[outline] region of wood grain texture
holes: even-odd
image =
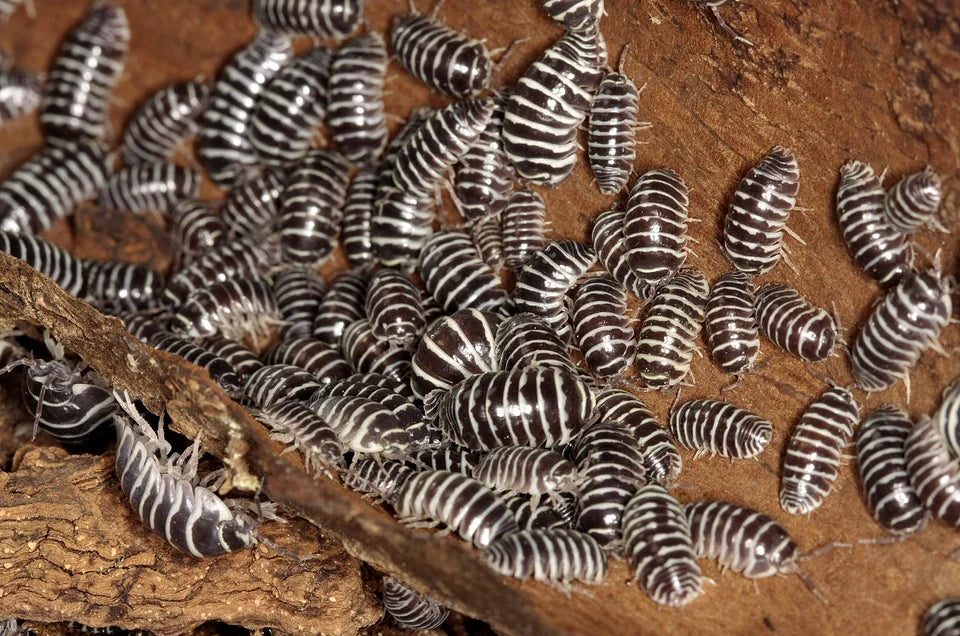
[[[788,224],[808,245],[787,239],[799,274],[782,265],[758,280],[789,283],[824,308],[835,304],[850,338],[867,316],[881,289],[855,267],[839,236],[834,206],[840,164],[855,157],[889,173],[885,185],[930,163],[945,179],[944,219],[953,235],[920,234],[918,241],[931,253],[942,248],[946,269],[956,274],[960,159],[960,9],[949,0],[892,3],[878,0],[739,0],[720,9],[728,22],[757,46],[735,46],[706,13],[681,0],[609,0],[602,28],[614,61],[625,43],[633,43],[624,68],[638,84],[645,84],[640,112],[654,127],[641,133],[637,171],[663,166],[677,169],[691,187],[692,236],[699,241],[691,262],[713,280],[729,268],[717,247],[726,208],[738,179],[775,144],[794,149],[801,165],[800,207]],[[8,259],[0,258],[0,315],[48,325],[107,378],[170,410],[187,435],[202,429],[210,451],[226,458],[244,486],[267,474],[266,492],[337,535],[359,557],[506,633],[655,633],[660,631],[730,633],[913,633],[926,607],[939,598],[960,593],[957,532],[936,523],[902,543],[838,549],[803,565],[830,603],[818,603],[796,577],[752,582],[704,564],[718,584],[683,610],[659,610],[632,584],[624,564],[613,564],[607,586],[568,597],[545,586],[504,581],[485,568],[477,554],[455,540],[401,528],[386,516],[330,482],[313,482],[296,467],[275,459],[262,431],[197,370],[187,368],[120,333],[119,324],[65,297]],[[684,389],[682,399],[723,396],[775,423],[774,441],[757,461],[694,460],[686,452],[680,499],[721,498],[754,507],[779,519],[807,552],[833,541],[853,542],[883,535],[865,510],[853,463],[843,468],[834,493],[809,517],[788,517],[777,505],[781,455],[787,435],[802,411],[826,386],[764,340],[759,369],[729,394],[719,392],[729,381],[706,357],[694,360],[695,387]],[[149,92],[169,82],[210,75],[255,33],[244,2],[175,0],[159,3],[124,0],[133,30],[131,53],[113,113],[116,131]],[[533,0],[448,0],[439,16],[496,48],[527,37],[504,67],[505,87],[561,33]],[[0,46],[12,52],[16,64],[32,71],[47,68],[60,38],[79,18],[87,4],[37,1],[38,18],[30,22],[22,12],[0,27]],[[559,188],[544,191],[553,238],[586,238],[590,219],[616,200],[600,195],[583,166]],[[927,352],[911,375],[914,390],[908,405],[902,383],[880,394],[856,393],[865,410],[884,402],[898,404],[916,418],[935,409],[941,389],[960,372],[956,357]],[[419,105],[442,106],[445,100],[411,78],[394,61],[389,71],[387,111],[403,118]],[[0,129],[0,172],[7,172],[41,146],[36,118]],[[83,251],[99,249],[103,222],[59,226],[51,236]],[[366,10],[371,27],[383,31],[405,3],[372,0]],[[841,354],[811,368],[843,384],[851,382],[849,363]],[[136,251],[137,240],[117,248],[125,257],[163,264],[161,248]],[[644,394],[663,423],[674,395]],[[960,329],[951,324],[942,337],[948,352],[960,347]]]

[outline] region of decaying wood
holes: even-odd
[[[641,113],[654,126],[642,134],[636,169],[674,167],[691,187],[692,237],[698,241],[691,262],[713,280],[730,267],[717,248],[723,214],[738,178],[772,146],[783,143],[797,153],[801,170],[800,206],[789,224],[808,244],[790,243],[797,274],[782,266],[757,281],[790,283],[822,307],[834,303],[852,335],[881,290],[855,267],[840,238],[833,208],[839,165],[855,157],[891,171],[887,183],[929,163],[945,177],[944,219],[953,236],[920,235],[926,249],[946,248],[943,262],[955,270],[960,149],[960,20],[956,3],[949,0],[907,2],[804,0],[742,0],[724,5],[724,18],[757,46],[734,46],[706,13],[687,0],[610,1],[602,24],[613,61],[627,42],[632,43],[625,70],[644,90]],[[456,540],[405,529],[330,481],[315,481],[275,456],[264,432],[200,372],[145,347],[85,305],[69,298],[25,267],[0,256],[0,321],[15,319],[48,326],[105,377],[157,407],[165,405],[188,436],[202,429],[206,448],[228,461],[240,485],[251,488],[265,474],[265,493],[340,537],[352,553],[464,612],[488,621],[503,633],[764,633],[912,633],[931,602],[958,592],[957,534],[939,523],[896,545],[855,545],[803,564],[830,603],[818,603],[794,576],[753,582],[704,566],[719,583],[684,610],[659,610],[632,584],[625,566],[614,563],[607,586],[569,597],[539,584],[504,581],[486,569],[479,555]],[[760,363],[767,365],[728,394],[720,391],[729,381],[705,358],[693,361],[696,387],[684,390],[683,399],[726,397],[775,423],[774,440],[758,461],[685,460],[680,499],[722,498],[754,507],[779,518],[806,551],[831,542],[882,536],[862,504],[854,466],[846,466],[825,505],[808,517],[789,517],[780,511],[776,499],[781,451],[793,422],[824,385],[806,373],[803,365],[764,342]],[[128,11],[134,35],[129,68],[120,85],[113,121],[116,131],[144,95],[167,83],[215,73],[216,69],[254,34],[247,3],[182,0],[154,3],[117,0]],[[449,0],[439,15],[451,25],[500,48],[527,37],[504,67],[506,87],[562,32],[543,13],[539,0]],[[35,23],[18,14],[0,32],[0,45],[15,53],[17,64],[32,70],[48,68],[58,41],[85,9],[86,3],[40,3]],[[553,238],[585,238],[590,224],[583,218],[608,207],[615,199],[600,196],[583,166],[560,188],[544,191]],[[960,372],[955,360],[929,352],[912,373],[914,393],[908,405],[902,385],[872,396],[857,394],[866,410],[886,401],[905,407],[914,418],[935,408],[941,388]],[[387,111],[404,118],[415,105],[441,106],[444,102],[394,64],[389,77]],[[7,172],[42,144],[35,118],[0,128],[0,163]],[[80,221],[57,242],[102,257],[96,224]],[[371,28],[384,31],[405,6],[392,0],[371,0],[364,11]],[[840,355],[815,368],[842,383],[851,381],[849,366]],[[645,394],[644,398],[663,422],[674,395]],[[951,325],[942,338],[948,350],[960,345],[960,331]]]
[[[162,635],[182,633],[207,621],[216,620],[252,627],[271,627],[290,634],[352,634],[378,620],[383,612],[378,601],[363,585],[359,561],[347,554],[338,542],[299,518],[287,524],[269,523],[260,528],[269,539],[290,550],[315,554],[315,558],[299,561],[262,547],[210,559],[197,559],[171,548],[162,538],[146,530],[127,504],[113,471],[113,456],[71,455],[56,447],[25,447],[18,454],[14,472],[0,474],[0,543],[3,547],[3,565],[0,569],[0,614],[51,622],[77,620],[91,626],[113,626],[146,629]]]

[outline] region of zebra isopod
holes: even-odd
[[[723,275],[714,285],[707,302],[705,314],[705,329],[708,343],[713,359],[724,372],[740,376],[752,368],[760,351],[759,331],[755,311],[755,288],[752,276],[738,270],[733,270]]]
[[[688,189],[680,175],[669,169],[649,171],[640,177],[631,190],[624,217],[623,234],[627,261],[636,275],[645,285],[653,287],[668,279],[677,272],[686,260],[687,227],[689,202]]]
[[[922,636],[951,636],[960,631],[960,598],[947,598],[935,603],[929,608],[924,616],[922,628]]]
[[[212,88],[211,83],[197,80],[169,85],[154,93],[139,109],[126,126],[122,142],[122,152],[127,166],[142,162],[169,161],[184,141],[198,129],[197,121],[207,104]]]
[[[233,397],[238,397],[243,394],[244,382],[230,363],[200,346],[182,338],[172,335],[163,335],[155,339],[152,339],[150,344],[157,349],[171,353],[181,357],[188,362],[204,369],[210,374],[211,379]]]
[[[296,366],[313,375],[318,382],[325,384],[337,382],[350,376],[353,371],[351,365],[344,360],[338,351],[322,341],[307,337],[295,337],[286,339],[268,348],[263,355],[264,363],[269,364],[280,364]]]
[[[0,251],[19,259],[43,274],[49,277],[69,294],[79,297],[85,297],[87,279],[85,262],[64,249],[44,239],[32,235],[0,231]]]
[[[596,585],[602,583],[607,574],[607,558],[600,546],[590,535],[575,530],[561,528],[546,530],[526,530],[507,534],[490,545],[484,552],[490,566],[500,574],[524,580],[530,578],[547,583],[564,584],[575,581]]]
[[[716,400],[702,399],[687,402],[672,411],[670,415],[669,429],[674,438],[683,446],[697,451],[697,457],[704,453],[716,454],[727,458],[753,458],[764,450],[772,438],[773,428],[769,422],[750,412],[725,402]]]
[[[860,161],[850,161],[843,165],[840,171],[841,179],[836,201],[838,220],[845,241],[856,262],[870,276],[886,287],[891,287],[912,270],[914,257],[912,243],[884,219],[884,206],[885,194],[879,178],[870,166]]]
[[[548,449],[519,446],[503,446],[486,453],[473,470],[472,477],[495,491],[508,491],[529,494],[534,496],[562,491],[570,492],[576,487],[578,479],[576,467],[561,455]]]
[[[501,228],[503,240],[503,253],[504,265],[513,270],[518,270],[526,264],[533,254],[542,249],[546,242],[544,237],[546,221],[546,211],[542,197],[537,193],[528,189],[520,188],[511,193],[507,199],[501,217]]]
[[[192,293],[215,283],[221,283],[228,280],[266,274],[268,269],[268,256],[253,239],[240,238],[217,246],[169,279],[163,294],[164,303],[167,307],[176,308],[183,304]]]
[[[378,158],[383,151],[387,141],[387,132],[383,100],[383,91],[387,62],[387,53],[382,36],[376,31],[352,38],[334,54],[330,69],[330,78],[328,86],[327,120],[333,139],[341,153],[352,162],[372,161]]]
[[[149,308],[157,304],[161,297],[164,281],[160,275],[147,267],[130,263],[111,261],[93,261],[89,260],[84,263],[83,274],[86,279],[84,299],[102,308],[133,311]]]
[[[367,292],[365,309],[373,334],[378,338],[408,349],[413,349],[417,338],[425,327],[425,319],[419,290],[406,275],[396,270],[382,269],[371,278]]]
[[[788,440],[783,461],[783,471],[779,498],[782,510],[790,514],[807,514],[818,508],[829,493],[837,477],[842,454],[853,435],[854,429],[859,422],[859,407],[850,390],[842,387],[831,387],[807,408]]]
[[[361,319],[346,327],[341,338],[340,349],[343,356],[359,373],[379,373],[406,382],[411,374],[411,353],[404,349],[392,346],[388,341],[379,339],[374,335],[369,320]]]
[[[594,375],[603,378],[613,378],[621,376],[634,362],[636,354],[636,343],[630,317],[626,315],[627,301],[626,290],[609,275],[584,280],[575,293],[572,318],[575,338],[586,365]]]
[[[682,505],[660,484],[647,484],[638,490],[627,504],[623,516],[622,529],[624,540],[624,553],[629,559],[634,572],[634,578],[655,603],[671,607],[678,607],[688,604],[702,593],[701,570],[695,554],[689,524]]]
[[[441,318],[430,324],[419,341],[412,359],[412,374],[411,385],[414,395],[421,400],[432,390],[449,390],[470,376],[499,370],[496,355],[496,338],[499,327],[503,319],[500,315],[475,309],[465,309]]]
[[[925,170],[908,175],[896,184],[886,194],[884,202],[884,217],[888,224],[902,234],[911,234],[925,227],[941,230],[945,229],[937,215],[943,198],[942,181],[940,177],[929,165]]]
[[[887,531],[896,535],[905,535],[921,530],[926,526],[928,514],[910,482],[905,455],[905,442],[914,425],[906,413],[894,405],[883,405],[871,412],[862,425],[857,438],[857,462],[867,506],[876,521]]]
[[[927,511],[936,518],[956,528],[960,528],[960,461],[951,454],[946,442],[933,420],[923,417],[909,434],[905,443],[905,452],[906,464],[911,483]]]
[[[284,324],[280,332],[284,339],[301,338],[311,335],[316,317],[326,289],[322,280],[313,269],[306,267],[291,267],[278,274],[274,281],[273,290]]]
[[[347,272],[342,274],[333,282],[324,296],[316,312],[313,328],[313,337],[333,346],[340,346],[342,336],[346,327],[363,317],[363,309],[368,283],[368,277],[355,273]]]
[[[488,489],[479,482],[462,474],[446,471],[424,471],[411,476],[398,489],[391,501],[401,521],[415,521],[430,520],[444,525],[454,531],[462,538],[480,549],[485,549],[503,536],[516,533],[519,529],[511,511]]]
[[[321,386],[313,374],[297,366],[277,363],[278,364],[266,364],[251,374],[247,378],[244,390],[246,395],[257,407],[266,408],[283,401],[292,400],[303,402],[310,398]]]
[[[301,402],[292,399],[278,401],[256,412],[257,419],[262,422],[271,430],[273,439],[290,444],[302,453],[306,469],[310,471],[319,471],[321,467],[334,468],[342,465],[343,447],[335,431],[312,410]]]
[[[600,421],[614,423],[630,432],[642,453],[647,478],[668,486],[678,478],[682,468],[682,459],[674,443],[651,411],[634,394],[618,389],[609,389],[598,394],[596,403],[597,415]]]
[[[468,224],[500,216],[507,205],[510,193],[513,188],[513,172],[503,149],[502,132],[505,100],[501,94],[494,97],[494,106],[491,116],[475,141],[467,151],[453,167],[454,175],[453,182],[456,205]]]
[[[507,302],[507,293],[502,286],[499,276],[485,263],[481,260],[468,235],[460,232],[440,231],[430,238],[424,246],[420,258],[420,272],[427,290],[448,313],[473,307],[485,311],[497,311]]]
[[[291,35],[310,36],[320,38],[342,39],[354,31],[358,26],[363,16],[364,0],[255,0],[253,4],[253,19],[266,30]]]
[[[636,148],[635,133],[638,126],[640,92],[634,82],[623,73],[626,48],[621,54],[620,65],[616,72],[605,73],[594,97],[589,117],[588,155],[590,166],[602,194],[613,195],[625,188],[636,158]]]
[[[252,237],[263,239],[272,232],[278,215],[279,201],[284,189],[284,183],[287,173],[280,170],[266,170],[259,173],[250,175],[229,191],[223,210],[222,219],[233,237]]]
[[[371,268],[376,261],[372,239],[372,220],[376,203],[376,193],[379,176],[377,168],[373,165],[365,165],[355,174],[348,189],[343,213],[341,241],[350,265],[354,269]]]
[[[760,331],[772,342],[780,348],[808,362],[817,362],[825,360],[832,355],[837,344],[838,326],[833,317],[824,310],[809,303],[795,290],[782,284],[768,283],[756,290],[755,304],[756,318]]]
[[[228,338],[241,339],[245,332],[264,333],[272,323],[280,322],[281,317],[271,285],[261,278],[231,279],[193,292],[177,310],[172,323],[175,332],[190,338],[209,336],[219,332]]]
[[[567,351],[567,346],[545,321],[532,313],[519,313],[503,321],[497,329],[495,346],[497,366],[500,370],[506,370],[539,367],[543,368],[554,367],[576,373],[576,368]]]
[[[410,587],[389,576],[384,576],[383,581],[383,604],[387,612],[403,627],[416,630],[432,630],[442,625],[450,614],[450,610],[442,606],[437,602],[417,592]]]
[[[623,229],[625,213],[615,208],[610,209],[601,213],[594,221],[591,238],[601,264],[621,285],[635,296],[644,297],[648,296],[649,288],[632,269],[627,258],[627,252],[624,240]]]
[[[148,212],[169,213],[176,204],[187,199],[195,199],[199,193],[202,176],[197,171],[164,161],[141,163],[119,171],[109,177],[98,195],[97,203],[102,209],[128,211],[137,213]]]

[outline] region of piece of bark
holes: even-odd
[[[381,605],[362,583],[359,561],[347,554],[335,539],[324,535],[304,520],[295,519],[286,524],[268,523],[261,527],[265,536],[286,550],[300,554],[315,554],[316,558],[300,561],[262,546],[210,559],[199,559],[180,552],[146,528],[130,508],[114,474],[113,456],[72,455],[56,447],[26,447],[18,454],[16,471],[0,474],[0,544],[5,552],[0,573],[0,613],[47,622],[77,620],[87,625],[147,629],[159,635],[179,634],[213,619],[252,628],[271,627],[290,634],[353,634],[381,618]]]

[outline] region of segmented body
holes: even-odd
[[[147,267],[134,264],[114,261],[88,261],[84,262],[83,273],[86,279],[85,286],[85,299],[101,307],[117,310],[137,311],[155,306],[160,300],[164,284],[162,276]]]
[[[503,254],[504,264],[509,268],[515,270],[522,268],[535,253],[543,248],[546,242],[544,236],[546,220],[546,211],[542,197],[536,192],[520,188],[511,193],[507,199],[501,218],[501,228],[503,240]]]
[[[500,370],[508,370],[537,367],[546,368],[551,367],[564,369],[574,374],[576,369],[567,351],[566,345],[544,320],[530,313],[519,313],[505,320],[497,329],[495,346],[497,366]]]
[[[379,339],[374,335],[369,322],[362,318],[348,326],[344,331],[341,340],[340,349],[343,356],[356,370],[362,373],[380,373],[402,381],[407,381],[411,374],[411,355],[409,351],[392,346],[388,341]]]
[[[284,340],[270,347],[264,352],[263,359],[266,364],[282,364],[296,366],[313,375],[318,382],[325,384],[334,383],[349,377],[353,372],[352,366],[344,360],[339,351],[324,342],[308,337],[297,337]]]
[[[726,217],[724,235],[724,248],[728,258],[738,270],[755,275],[770,271],[780,260],[783,250],[783,240],[789,215],[795,204],[799,186],[799,168],[794,152],[777,145],[759,163],[749,170],[736,189]]]
[[[601,264],[621,285],[635,296],[646,298],[649,294],[649,288],[634,271],[629,263],[623,232],[625,213],[614,208],[601,213],[594,221],[591,238]]]
[[[807,301],[796,291],[782,284],[769,283],[757,289],[755,303],[756,319],[762,333],[780,348],[808,362],[819,362],[831,356],[836,346],[838,328],[834,319],[824,310],[813,305]]]
[[[253,8],[253,19],[266,30],[292,35],[309,36],[323,38],[342,39],[354,31],[358,26],[363,16],[364,0],[255,0]]]
[[[219,385],[229,394],[233,396],[239,396],[243,393],[244,382],[236,371],[227,361],[202,347],[197,345],[190,341],[173,335],[167,335],[151,340],[151,345],[157,349],[171,353],[181,357],[188,362],[204,369],[210,374],[211,379]]]
[[[616,72],[610,72],[605,75],[598,88],[589,115],[588,155],[591,169],[601,192],[607,195],[616,194],[625,188],[636,158],[636,147],[635,132],[638,125],[639,107],[639,91],[633,81],[623,73],[622,68]]]
[[[346,327],[363,317],[363,306],[369,280],[366,276],[354,273],[347,272],[340,275],[332,284],[323,298],[317,310],[313,328],[313,337],[333,346],[340,346],[342,336]]]
[[[651,411],[634,394],[618,389],[609,389],[597,394],[596,410],[599,421],[615,423],[632,434],[643,456],[643,461],[648,479],[667,485],[676,480],[682,470],[682,459],[674,443]]]
[[[633,364],[636,354],[636,343],[630,319],[626,314],[627,308],[626,290],[609,275],[590,279],[581,284],[575,294],[573,310],[573,320],[575,339],[585,362],[593,374],[602,378],[619,377]]]
[[[788,440],[783,463],[783,472],[780,491],[780,503],[783,510],[791,514],[807,514],[820,506],[832,488],[833,483],[837,478],[841,456],[853,435],[854,429],[859,422],[859,407],[849,389],[834,387],[825,391],[804,413]]]
[[[450,610],[442,606],[437,602],[419,593],[391,577],[385,576],[383,580],[383,604],[387,612],[402,626],[409,629],[422,630],[429,630],[434,629],[442,625],[450,614]]]
[[[766,448],[772,437],[773,428],[769,422],[750,412],[725,402],[702,399],[686,402],[671,412],[669,426],[670,432],[679,443],[685,447],[704,453],[716,454],[730,458],[748,458],[756,456]]]
[[[910,234],[926,227],[937,229],[944,229],[937,216],[943,198],[942,181],[938,174],[929,166],[923,171],[911,174],[900,181],[886,194],[884,202],[884,217],[888,224],[902,234]]]
[[[905,456],[905,441],[915,425],[905,412],[893,405],[883,405],[868,415],[857,436],[857,464],[868,508],[876,521],[889,532],[896,535],[906,535],[920,530],[926,526],[928,514],[910,481]]]
[[[282,319],[286,323],[281,330],[282,337],[286,340],[294,338],[302,338],[311,335],[316,317],[326,289],[322,280],[313,269],[306,267],[291,267],[277,275],[273,284],[273,290]]]
[[[365,309],[374,335],[378,338],[409,349],[414,347],[417,338],[425,327],[423,308],[419,291],[406,275],[396,270],[382,269],[371,278],[366,297]]]
[[[855,340],[851,352],[854,376],[859,386],[867,391],[879,391],[891,386],[901,379],[908,379],[910,369],[916,364],[924,350],[938,340],[941,329],[947,324],[953,308],[951,297],[944,279],[934,269],[923,272],[907,274],[876,306]]]
[[[521,446],[504,446],[492,450],[484,455],[473,471],[472,476],[479,481],[495,491],[509,491],[537,495],[573,490],[578,480],[576,467],[561,455],[551,450]]]
[[[860,161],[851,161],[843,165],[840,172],[841,180],[837,195],[837,212],[839,224],[845,241],[856,262],[863,268],[866,273],[886,287],[891,287],[913,269],[914,256],[912,246],[905,236],[888,223],[884,216],[885,194],[879,178],[870,166]]]
[[[449,390],[468,377],[497,370],[495,338],[503,318],[497,314],[473,309],[465,309],[441,318],[429,325],[419,342],[412,359],[412,372],[411,387],[417,398],[422,399],[432,390]]]
[[[691,269],[683,269],[661,287],[651,304],[637,337],[637,364],[640,378],[648,387],[665,389],[680,383],[687,375],[696,345],[696,338],[703,325],[709,286],[702,273]]]
[[[86,284],[87,278],[85,262],[64,249],[44,239],[28,234],[19,234],[0,230],[0,251],[19,259],[43,274],[49,277],[58,285],[73,296],[82,297],[86,296]]]
[[[172,324],[175,332],[193,338],[208,336],[220,332],[227,337],[238,339],[249,331],[262,333],[271,322],[279,321],[281,317],[271,285],[261,278],[227,280],[193,292],[176,312]]]
[[[905,443],[905,454],[907,469],[911,483],[927,511],[935,518],[960,529],[960,461],[950,454],[946,441],[937,429],[934,421],[924,417],[909,434]]]
[[[427,519],[441,523],[456,532],[461,538],[484,550],[503,536],[517,532],[519,528],[510,510],[489,490],[476,480],[458,473],[446,471],[424,471],[411,476],[401,485],[391,501],[400,519]]]
[[[628,502],[623,517],[624,554],[629,558],[635,573],[634,577],[651,599],[662,606],[679,607],[687,604],[702,593],[701,570],[694,551],[690,528],[682,505],[660,484],[648,484],[640,489]]]
[[[108,178],[97,199],[98,204],[102,209],[136,212],[134,213],[151,212],[169,213],[176,204],[187,199],[195,199],[200,191],[201,175],[194,170],[164,161],[155,162],[138,164],[115,173]]]
[[[708,345],[714,360],[724,372],[739,375],[750,370],[755,362],[760,350],[759,331],[755,314],[755,288],[751,275],[734,270],[725,274],[714,284],[707,302],[705,316],[705,327]]]
[[[607,558],[598,543],[587,534],[573,530],[560,528],[548,530],[527,530],[505,535],[486,549],[485,555],[490,566],[500,574],[524,580],[529,578],[550,583],[567,583],[571,581],[578,581],[589,584],[601,584],[605,578],[607,571]]]
[[[441,305],[446,312],[453,312],[473,307],[483,311],[496,311],[504,305],[507,299],[507,293],[502,286],[499,276],[481,260],[468,235],[459,232],[441,231],[430,238],[424,246],[420,258],[420,272],[427,290]]]
[[[543,318],[565,342],[570,340],[572,332],[564,303],[566,293],[596,262],[597,254],[589,244],[568,240],[550,242],[544,249],[533,255],[517,276],[515,289],[512,297],[516,313],[528,312]]]
[[[333,139],[341,153],[352,162],[367,162],[377,159],[383,151],[387,141],[387,132],[383,101],[383,91],[387,61],[387,55],[382,36],[375,31],[365,35],[355,37],[345,44],[335,53],[331,64],[328,88],[327,120]]]
[[[169,85],[154,93],[138,110],[125,128],[122,144],[123,157],[127,165],[170,160],[176,151],[198,128],[197,120],[207,104],[212,88],[208,82],[196,80]]]

